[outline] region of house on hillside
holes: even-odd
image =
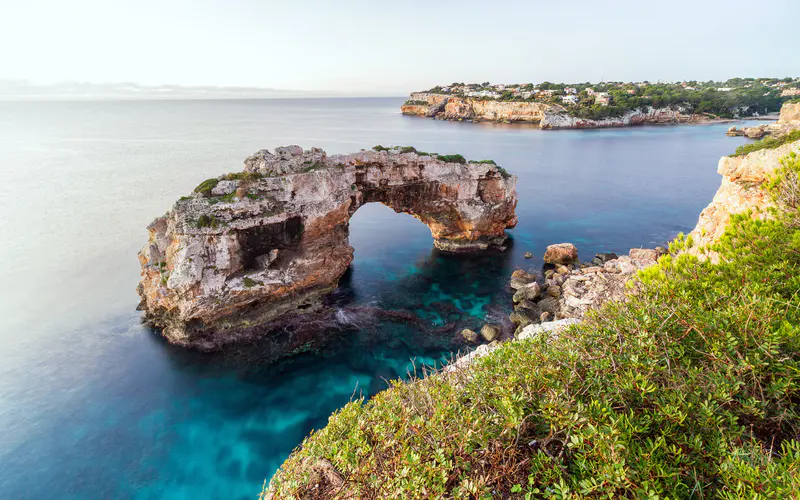
[[[578,96],[573,94],[569,94],[569,95],[560,96],[561,101],[565,104],[577,104],[578,100]]]
[[[597,104],[603,106],[607,106],[609,105],[611,101],[611,96],[607,93],[605,92],[595,93],[595,104]]]

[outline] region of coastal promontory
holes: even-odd
[[[354,250],[348,243],[349,220],[360,206],[373,202],[383,203],[398,212],[411,214],[430,228],[436,248],[448,252],[470,252],[503,247],[507,229],[516,226],[516,178],[490,160],[468,161],[459,155],[442,155],[418,152],[413,148],[376,148],[351,154],[331,155],[320,149],[303,150],[298,145],[260,151],[245,160],[243,171],[208,179],[147,227],[151,237],[139,254],[143,274],[138,290],[147,321],[159,328],[170,342],[210,349],[231,341],[244,331],[267,324],[279,318],[311,312],[318,308],[322,297],[335,288],[353,259]]]

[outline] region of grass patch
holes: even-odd
[[[249,277],[244,277],[243,279],[243,283],[246,289],[247,288],[251,288],[257,286],[263,286],[264,284],[263,282],[258,280],[254,280]]]
[[[747,214],[733,216],[724,236],[712,247],[721,256],[717,265],[686,253],[663,257],[658,264],[639,273],[633,286],[637,291],[624,303],[610,303],[579,324],[550,339],[541,337],[505,344],[467,369],[452,375],[396,382],[367,402],[358,398],[331,416],[326,427],[310,435],[275,474],[270,487],[276,498],[727,498],[794,498],[800,489],[800,269],[800,229],[790,224],[798,210],[781,202],[781,212],[772,220],[754,220]],[[787,160],[770,188],[777,200],[788,172],[800,170],[797,157]],[[328,463],[344,484],[331,486],[310,464]],[[690,244],[678,239],[672,249]]]
[[[742,156],[753,152],[765,149],[774,149],[789,143],[800,140],[800,129],[792,131],[788,134],[778,137],[768,137],[752,143],[742,145],[737,148],[734,154],[730,155],[732,157]]]
[[[197,220],[195,224],[197,228],[207,228],[205,227],[215,228],[219,227],[222,223],[214,216],[205,215],[205,214],[200,216]]]
[[[428,106],[428,102],[423,100],[406,100],[403,105],[413,105]]]
[[[199,193],[207,197],[211,196],[211,192],[218,184],[220,180],[216,178],[210,178],[200,183],[194,190],[195,193]]]
[[[250,172],[245,171],[241,172],[237,172],[225,174],[221,179],[225,180],[255,181],[264,178],[263,174],[256,172]]]
[[[302,164],[301,173],[306,173],[322,169],[327,168],[327,164],[320,162],[315,162],[307,161]]]
[[[453,163],[466,164],[467,162],[463,156],[459,154],[452,155],[437,155],[437,159],[438,159],[447,163]]]

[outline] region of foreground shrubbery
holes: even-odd
[[[538,338],[505,344],[466,371],[397,383],[368,402],[353,401],[331,417],[328,426],[310,436],[277,473],[271,485],[278,498],[741,498],[796,498],[800,489],[800,293],[800,230],[789,221],[797,209],[787,206],[775,220],[757,221],[745,215],[734,216],[724,238],[714,246],[721,259],[717,265],[688,254],[662,258],[659,264],[640,273],[634,294],[626,304],[611,304],[554,339]],[[322,480],[311,466],[321,459],[329,460],[343,484]],[[787,159],[782,178],[800,173],[800,158]],[[774,182],[774,193],[786,183]]]

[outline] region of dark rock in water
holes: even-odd
[[[253,333],[253,326],[267,325],[282,318],[320,311],[324,297],[334,289],[353,259],[353,249],[348,243],[349,219],[365,203],[380,202],[399,212],[412,213],[431,228],[436,248],[450,252],[470,252],[505,246],[505,229],[515,226],[516,179],[489,163],[454,163],[393,149],[389,151],[362,151],[354,154],[329,156],[319,148],[304,151],[296,145],[269,151],[263,150],[246,159],[244,171],[204,181],[191,196],[178,200],[170,212],[149,224],[150,240],[138,255],[143,272],[138,291],[147,321],[158,328],[171,343],[212,349]]]
[[[597,253],[592,261],[596,265],[603,265],[604,263],[618,258],[617,254],[612,252],[608,253]]]

